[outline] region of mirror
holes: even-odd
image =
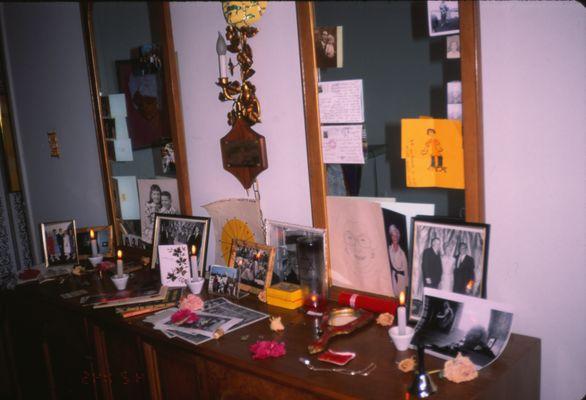
[[[85,2],[80,5],[86,43],[86,49],[97,133],[110,224],[114,227],[115,242],[117,246],[149,254],[151,246],[155,213],[178,214],[191,214],[182,120],[179,103],[176,57],[173,46],[169,7],[168,3],[148,2]]]
[[[326,197],[330,192],[322,149],[322,139],[318,92],[320,82],[350,79],[363,79],[366,135],[367,139],[366,164],[361,168],[354,168],[354,174],[363,180],[349,193],[353,195],[393,197],[400,201],[436,204],[436,214],[464,218],[470,222],[484,222],[484,211],[480,93],[478,5],[474,2],[460,2],[459,7],[460,39],[460,63],[446,59],[446,36],[427,37],[427,11],[425,2],[297,2],[297,11],[304,98],[311,201],[314,227],[327,228],[327,215]],[[446,82],[460,79],[462,94],[462,137],[464,153],[465,190],[407,188],[405,184],[405,168],[401,157],[400,118],[415,118],[426,114],[438,118],[446,118]],[[343,26],[344,68],[321,70],[317,69],[316,42],[316,26]],[[413,60],[426,61],[433,65],[408,64],[400,57],[407,58],[407,53],[415,53]],[[410,42],[390,45],[390,41],[406,40]],[[416,73],[406,77],[405,72]],[[405,93],[411,86],[412,93]],[[391,54],[380,54],[389,50]]]

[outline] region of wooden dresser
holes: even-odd
[[[392,344],[386,330],[374,323],[348,336],[337,337],[332,342],[331,349],[353,351],[359,355],[349,365],[356,368],[375,362],[377,369],[367,377],[310,371],[297,360],[301,356],[309,356],[306,349],[313,337],[314,320],[298,312],[267,306],[258,302],[254,295],[239,301],[243,305],[282,317],[287,330],[281,334],[271,333],[266,320],[241,329],[220,339],[195,346],[178,339],[169,339],[138,317],[125,320],[117,316],[112,309],[95,310],[78,306],[79,299],[62,300],[59,295],[83,287],[93,292],[114,290],[108,278],[100,280],[94,274],[83,278],[71,277],[62,282],[35,283],[19,286],[15,291],[1,293],[0,314],[2,333],[0,347],[0,399],[240,399],[403,399],[413,376],[399,371],[395,363],[410,354],[399,354]],[[539,399],[540,375],[540,339],[513,334],[502,356],[490,366],[481,371],[478,380],[457,385],[433,376],[438,388],[435,399]],[[248,346],[257,340],[273,338],[286,342],[287,353],[283,358],[257,361],[251,359]],[[146,272],[137,274],[131,279],[134,283],[157,279],[156,275]],[[444,362],[429,355],[425,365],[430,369],[440,368]]]

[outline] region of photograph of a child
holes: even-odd
[[[139,179],[138,183],[141,221],[141,239],[147,243],[152,243],[155,218],[155,214],[179,214],[179,204],[177,183],[176,179]]]
[[[76,264],[78,261],[78,254],[76,242],[76,231],[75,220],[69,220],[71,221],[51,222],[41,224],[41,229],[43,242],[45,265],[48,267],[59,265]]]
[[[238,287],[238,269],[215,265],[210,266],[210,274],[208,286],[208,293],[238,297],[239,288]]]
[[[232,249],[229,264],[230,267],[239,269],[240,279],[239,289],[256,294],[270,286],[273,272],[274,256],[275,251],[273,247],[237,240],[233,240]]]

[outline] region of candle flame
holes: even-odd
[[[403,306],[405,305],[405,295],[404,291],[402,291],[400,292],[399,301],[400,305]]]
[[[196,246],[194,245],[192,245],[191,249],[191,253],[192,255],[196,255],[197,251]]]
[[[122,250],[118,250],[117,253],[117,257],[118,259],[122,259]]]
[[[468,291],[472,290],[473,284],[474,286],[474,282],[475,281],[471,280],[467,283],[466,288]]]
[[[313,294],[310,298],[311,302],[313,302],[313,303],[317,302],[317,295]]]
[[[95,239],[95,234],[93,229],[90,229],[90,239],[93,239],[91,240]]]

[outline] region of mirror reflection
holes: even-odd
[[[341,151],[341,141],[332,144],[332,136],[341,135],[362,139],[362,154],[346,150],[344,156],[353,159],[346,163],[334,158],[328,163],[327,148],[324,157],[326,162],[328,195],[394,198],[397,202],[428,203],[435,205],[435,214],[464,218],[464,190],[429,187],[407,187],[406,159],[402,158],[401,121],[406,118],[413,119],[425,117],[460,120],[462,107],[457,7],[452,7],[458,2],[437,2],[437,12],[428,14],[427,2],[327,2],[315,2],[315,42],[320,84],[318,88],[324,148],[329,146],[332,153]],[[441,148],[436,140],[428,139],[425,168],[440,173],[446,169]],[[340,100],[332,99],[332,92],[337,89],[347,97],[340,106]],[[338,114],[327,108],[336,102]]]
[[[114,193],[117,236],[119,245],[147,249],[152,241],[155,213],[178,214],[180,209],[176,177],[174,144],[171,137],[167,100],[165,93],[165,75],[162,51],[162,19],[159,8],[155,3],[141,2],[117,2],[113,3],[95,2],[91,14],[101,104],[103,131],[106,143],[111,185]]]

